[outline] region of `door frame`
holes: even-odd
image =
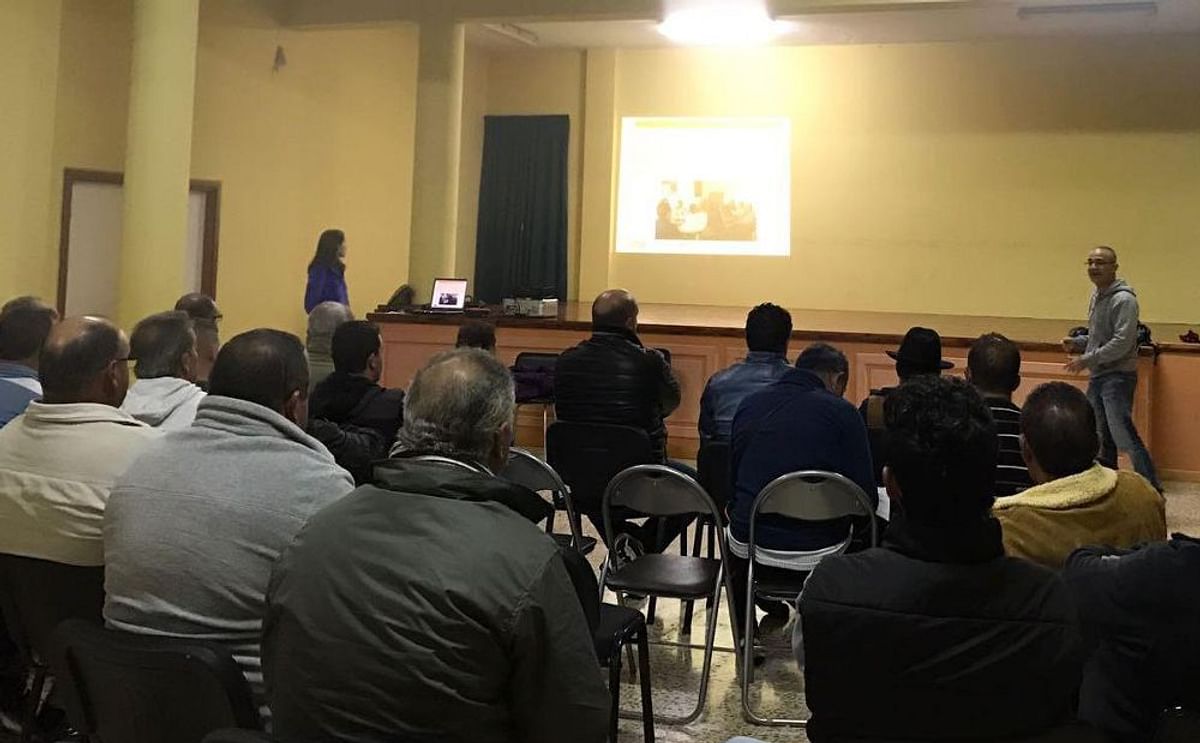
[[[78,183],[91,183],[123,186],[124,176],[122,172],[77,168],[65,168],[63,172],[63,188],[60,225],[59,264],[57,290],[57,306],[60,314],[65,313],[69,260],[69,240],[73,186]],[[190,179],[189,192],[205,193],[205,207],[201,270],[201,292],[215,299],[219,241],[219,222],[221,181]]]

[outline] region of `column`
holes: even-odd
[[[601,291],[608,288],[615,234],[617,154],[616,137],[618,122],[616,115],[616,97],[618,65],[618,51],[613,49],[589,49],[586,54],[581,207],[581,241],[579,265],[578,300],[589,304]]]
[[[449,275],[453,267],[457,240],[458,194],[462,122],[464,58],[465,50],[464,28],[445,12],[422,20],[420,30],[411,229],[410,234],[409,283],[415,290],[419,300],[427,300],[434,278]]]
[[[147,314],[170,309],[182,291],[187,238],[188,200],[199,11],[199,0],[134,0],[131,80],[125,164],[123,232],[118,311],[118,321],[127,328]]]

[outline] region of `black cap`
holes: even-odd
[[[947,369],[953,368],[954,364],[942,359],[941,340],[937,332],[929,328],[913,327],[905,335],[897,351],[886,351],[887,355],[896,360],[898,367],[902,365],[911,373],[932,373]]]

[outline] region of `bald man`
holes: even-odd
[[[43,391],[43,400],[31,402],[25,412],[0,430],[0,553],[29,557],[78,566],[99,566],[105,564],[101,529],[108,498],[114,482],[160,433],[119,410],[129,385],[129,340],[123,332],[106,319],[74,316],[52,328],[39,357],[39,376]]]
[[[630,426],[645,430],[651,439],[653,463],[668,463],[685,471],[689,469],[666,460],[667,438],[664,419],[678,407],[681,397],[680,385],[664,355],[658,350],[645,348],[637,335],[638,305],[632,294],[622,289],[611,289],[599,294],[592,306],[593,336],[559,356],[555,371],[556,416],[559,420]],[[656,535],[658,524],[652,520],[640,529],[622,520],[617,530],[634,536],[641,548],[660,552],[678,531],[669,527],[660,540]],[[604,531],[599,503],[585,503],[580,505],[603,535]]]

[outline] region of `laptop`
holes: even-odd
[[[439,278],[434,280],[431,296],[431,300],[428,311],[432,313],[461,313],[465,310],[468,284],[468,280],[464,279],[444,278]]]

